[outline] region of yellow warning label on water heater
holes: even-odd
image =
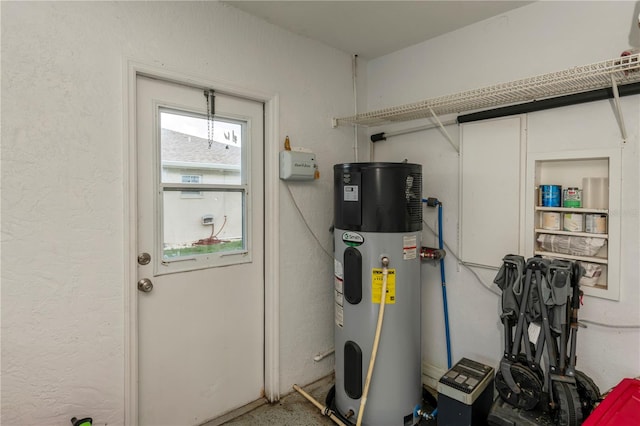
[[[371,290],[372,296],[372,304],[380,304],[381,300],[381,295],[383,284],[383,277],[382,268],[374,268],[372,271],[372,286]],[[396,295],[395,286],[395,269],[388,269],[385,304],[395,304]]]

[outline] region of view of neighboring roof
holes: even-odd
[[[167,129],[162,129],[161,138],[161,156],[162,162],[210,163],[213,164],[236,165],[240,165],[241,159],[241,148],[214,141],[210,147],[207,139],[201,138]]]

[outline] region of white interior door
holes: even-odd
[[[136,83],[138,238],[138,412],[140,425],[194,425],[200,423],[262,397],[264,382],[264,288],[263,103],[219,94],[209,98],[205,90],[138,76]]]

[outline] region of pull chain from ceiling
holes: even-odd
[[[215,94],[214,90],[210,89],[204,91],[204,95],[206,99],[207,109],[207,115],[208,137],[208,147],[210,150],[213,142],[214,130],[215,103]]]

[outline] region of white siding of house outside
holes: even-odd
[[[206,215],[213,215],[214,219],[215,233],[220,240],[234,240],[241,239],[243,222],[242,213],[242,205],[238,201],[240,192],[206,191],[201,191],[201,197],[186,196],[180,191],[167,191],[164,196],[164,222],[171,225],[165,228],[164,235],[165,248],[177,248],[187,246],[189,242],[194,242],[211,236],[211,225],[202,225],[202,217]],[[163,173],[168,181],[180,181],[182,175],[201,175],[203,184],[220,184],[237,183],[239,179],[239,172],[234,170],[188,169],[182,169],[170,167],[163,167]],[[223,229],[224,219],[226,214],[227,219]]]

